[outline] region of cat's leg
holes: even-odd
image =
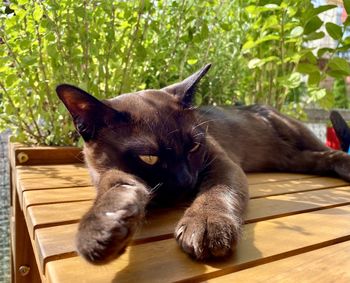
[[[186,210],[182,218],[179,222],[175,230],[175,236],[178,243],[184,251],[199,260],[214,257],[220,257],[228,255],[236,244],[240,236],[243,222],[243,217],[248,199],[248,187],[246,177],[241,168],[230,160],[222,153],[212,153],[211,158],[198,194],[191,206]]]
[[[124,252],[133,235],[142,222],[145,212],[145,208],[149,198],[147,187],[133,176],[117,170],[109,170],[101,176],[99,184],[97,186],[97,197],[92,207],[84,216],[80,222],[76,241],[78,251],[84,258],[93,263],[104,263],[117,257]]]
[[[285,171],[304,173],[323,174],[330,174],[334,173],[345,180],[350,182],[350,155],[349,155],[342,151],[327,149],[328,150],[321,151],[303,150],[305,151],[296,152],[289,160]]]

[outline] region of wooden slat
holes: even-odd
[[[84,187],[91,186],[91,182],[87,176],[76,176],[72,173],[71,177],[64,178],[58,177],[53,177],[37,179],[25,179],[20,181],[17,179],[16,187],[20,205],[23,210],[23,192],[33,190],[39,190],[54,189],[63,188],[80,187]]]
[[[40,227],[44,227],[69,223],[78,222],[80,218],[84,215],[91,206],[94,201],[80,201],[78,202],[73,202],[63,203],[44,205],[30,206],[27,210],[27,224],[28,230],[32,238],[34,239],[34,231]]]
[[[42,228],[35,230],[35,245],[36,253],[39,258],[40,263],[41,267],[44,267],[47,261],[71,256],[76,255],[75,248],[75,236],[77,232],[78,228],[78,222],[73,224],[69,224],[50,227]]]
[[[308,191],[327,188],[340,186],[344,186],[349,184],[348,182],[341,179],[326,177],[317,177],[313,178],[309,178],[296,180],[290,180],[278,181],[269,183],[257,184],[253,184],[249,186],[250,196],[252,198],[267,196],[298,192],[304,191]]]
[[[67,188],[57,189],[41,190],[25,191],[23,194],[23,207],[26,208],[29,206],[34,205],[54,203],[68,202],[88,200],[94,199],[96,193],[95,188],[91,187],[80,187],[78,188]]]
[[[65,178],[74,176],[75,175],[81,175],[88,176],[88,170],[85,165],[86,164],[80,163],[75,164],[53,165],[48,165],[26,166],[17,166],[17,175],[20,180],[27,179],[40,179],[50,177],[61,177]]]
[[[47,260],[51,260],[75,254],[75,245],[74,241],[77,230],[78,223],[62,225],[57,224],[56,226],[40,228],[44,226],[41,222],[45,223],[46,219],[38,219],[39,224],[32,230],[35,234],[35,240],[38,256],[39,254],[40,261],[43,267]],[[175,225],[181,216],[183,209],[176,209],[168,210],[164,209],[158,210],[159,214],[148,215],[144,227],[135,236],[132,244],[137,244],[157,240],[164,238],[171,238],[174,230]],[[72,210],[66,211],[72,219],[70,212],[81,215],[84,207],[81,206],[81,211],[74,212]],[[33,214],[37,211],[34,210],[39,207],[31,207]],[[60,216],[52,220],[53,221],[59,220]],[[34,225],[28,224],[29,228]],[[56,223],[46,223],[54,225]],[[41,210],[43,216],[44,210]],[[84,205],[80,202],[79,205]]]
[[[81,175],[75,175],[72,172],[69,177],[64,178],[60,176],[55,177],[51,176],[46,176],[46,178],[34,179],[24,179],[20,181],[17,185],[22,192],[32,190],[46,189],[53,188],[63,188],[72,187],[91,186],[91,182],[87,174]]]
[[[288,215],[310,211],[317,209],[325,208],[335,206],[350,204],[350,186],[342,187],[297,193],[280,195],[263,198],[251,199],[248,204],[246,219],[247,222],[254,222]]]
[[[306,192],[294,194],[290,194],[264,198],[254,199],[249,202],[248,210],[246,220],[249,223],[308,211],[347,204],[350,204],[350,187],[343,187],[345,188],[330,189],[313,192]],[[149,215],[143,228],[134,236],[134,243],[143,243],[161,239],[171,238],[173,234],[175,225],[181,217],[184,209],[179,208],[177,209],[167,209],[159,210]],[[36,233],[40,238],[51,239],[48,243],[44,242],[40,243],[41,250],[37,251],[45,258],[45,255],[51,257],[55,256],[54,251],[58,257],[63,254],[70,254],[74,251],[74,247],[72,240],[75,236],[76,229],[66,231],[67,227],[59,225],[50,229],[39,229]],[[67,204],[58,204],[53,207],[50,205],[31,207],[31,221],[36,221],[36,229],[49,224],[53,225],[64,220],[63,216],[59,215],[59,211],[64,210]],[[86,211],[91,203],[91,202],[76,203],[78,207],[74,207],[75,203],[70,204],[66,210],[69,216],[67,219],[78,221],[84,210],[84,204]],[[55,243],[54,238],[59,242],[65,241],[73,244],[71,245],[63,245],[60,247],[52,247],[51,242]],[[65,239],[58,238],[63,235]],[[27,225],[32,228],[32,224]],[[33,234],[36,231],[31,230]],[[44,216],[49,214],[50,217]],[[49,213],[52,209],[53,213]]]
[[[79,257],[75,257],[47,262],[46,267],[46,274],[49,282],[72,282],[77,278],[84,278],[85,282],[143,282],[164,282],[164,278],[168,282],[187,279],[188,283],[195,278],[203,280],[241,269],[298,254],[350,239],[350,206],[345,206],[285,217],[283,221],[279,219],[247,224],[244,231],[244,236],[238,247],[235,255],[225,261],[203,264],[194,261],[180,251],[173,239],[160,241],[128,247],[127,252],[118,259],[107,265],[101,266],[92,266]]]
[[[260,282],[278,283],[313,282],[318,283],[341,282],[350,282],[350,241],[345,242],[333,245],[312,251],[254,267],[212,279],[207,281],[209,283],[224,283],[239,282],[262,283]]]
[[[162,211],[158,211],[158,216],[154,214],[148,214],[146,226],[136,235],[132,246],[128,249],[128,253],[110,265],[99,267],[108,270],[102,276],[94,274],[90,276],[90,272],[97,272],[79,258],[74,250],[74,240],[78,223],[68,224],[79,220],[91,204],[95,194],[95,188],[86,186],[91,185],[87,170],[82,164],[70,164],[66,165],[28,166],[17,166],[20,194],[23,189],[23,206],[26,213],[27,225],[33,239],[41,270],[47,270],[49,278],[55,281],[61,276],[65,278],[61,271],[64,267],[74,270],[73,282],[76,278],[87,278],[87,282],[108,282],[112,275],[117,282],[157,282],[157,278],[169,281],[196,278],[205,279],[257,264],[268,262],[273,257],[281,258],[301,252],[295,249],[309,250],[311,244],[302,238],[294,245],[287,245],[290,250],[269,250],[260,257],[252,258],[243,255],[250,246],[246,242],[252,241],[256,228],[265,223],[269,229],[262,229],[261,234],[265,240],[265,230],[270,233],[279,234],[281,238],[289,238],[283,228],[272,227],[269,218],[285,216],[281,222],[288,226],[284,220],[299,216],[299,221],[308,232],[322,228],[310,227],[305,224],[302,215],[286,216],[292,214],[335,206],[341,206],[333,209],[344,209],[341,205],[348,204],[350,188],[326,189],[341,186],[345,186],[350,184],[339,179],[298,174],[272,173],[265,174],[256,173],[248,175],[252,199],[250,203],[247,215],[248,222],[263,221],[258,223],[250,223],[245,226],[246,237],[240,245],[237,257],[226,262],[206,265],[196,263],[180,251],[173,239],[169,239],[172,235],[176,223],[183,213],[183,208]],[[146,269],[160,269],[163,261],[175,274],[180,270],[179,274],[175,276],[169,270],[155,279]],[[325,240],[326,236],[319,239],[313,238],[317,245],[325,245],[323,241],[341,241],[345,237],[337,234],[333,240]],[[125,271],[115,274],[116,270],[124,267]],[[169,254],[174,254],[174,258],[168,262]],[[316,212],[310,212],[304,215],[315,215]],[[268,244],[262,241],[262,247]],[[239,250],[243,244],[243,253]],[[138,266],[134,267],[134,260]],[[66,267],[72,263],[72,267]]]
[[[65,165],[31,166],[16,166],[16,180],[15,182],[21,208],[23,208],[23,191],[38,190],[54,188],[65,188],[87,186],[91,186],[90,178],[87,171],[82,166],[78,166],[75,164],[71,165]],[[31,173],[38,177],[36,178],[31,178]]]
[[[38,146],[34,147],[30,147],[22,146],[18,144],[15,144],[10,147],[13,152],[13,156],[17,158],[12,159],[15,166],[20,165],[32,165],[55,164],[61,164],[78,163],[83,162],[83,156],[80,149],[75,147],[42,147]]]
[[[266,173],[248,173],[247,175],[248,179],[248,183],[249,185],[256,184],[271,183],[281,181],[293,180],[308,179],[318,177],[316,176],[307,174],[287,173],[273,172],[270,172]]]

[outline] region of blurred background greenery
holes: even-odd
[[[340,8],[335,5],[308,0],[205,0],[201,1],[181,0],[100,1],[46,0],[39,1],[19,0],[5,2],[0,11],[0,131],[9,128],[19,141],[31,144],[61,145],[77,143],[78,139],[65,109],[56,97],[55,86],[62,82],[74,84],[101,98],[113,97],[119,94],[149,88],[160,88],[184,78],[210,61],[213,65],[211,70],[200,86],[196,104],[228,105],[258,103],[269,104],[288,114],[305,119],[304,107],[312,105],[326,109],[337,107],[348,108],[345,79],[350,73],[350,67],[343,55],[350,48],[350,37],[346,35],[350,20],[346,15],[341,22],[328,21],[321,15]],[[339,6],[346,13],[350,11],[350,4],[347,0]],[[320,40],[330,38],[334,44],[322,46]],[[325,83],[329,78],[336,79],[334,87],[328,87]]]

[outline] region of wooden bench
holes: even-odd
[[[311,175],[277,173],[249,174],[251,200],[249,204],[243,236],[235,254],[231,258],[219,261],[199,262],[194,261],[180,250],[173,237],[174,226],[184,210],[183,207],[169,208],[147,216],[147,220],[143,228],[136,236],[132,244],[120,258],[107,265],[95,266],[86,262],[75,253],[74,238],[79,220],[92,203],[95,193],[83,163],[79,163],[79,153],[77,149],[42,149],[38,152],[28,148],[10,146],[12,189],[12,242],[13,278],[18,282],[197,282],[350,282],[350,184],[340,179]]]

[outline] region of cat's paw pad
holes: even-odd
[[[132,190],[123,186],[127,191],[120,191],[120,188],[106,192],[103,196],[105,200],[95,207],[85,215],[80,224],[77,236],[77,247],[79,254],[89,261],[96,264],[101,263],[105,263],[119,256],[124,252],[132,237],[142,221],[144,214],[144,205],[137,201],[137,198]]]
[[[232,250],[235,246],[240,235],[240,222],[229,216],[220,214],[207,216],[201,215],[198,213],[197,215],[185,216],[181,219],[176,228],[175,235],[177,241],[180,246],[185,252],[199,260],[202,260],[214,257],[223,257],[231,254]]]

